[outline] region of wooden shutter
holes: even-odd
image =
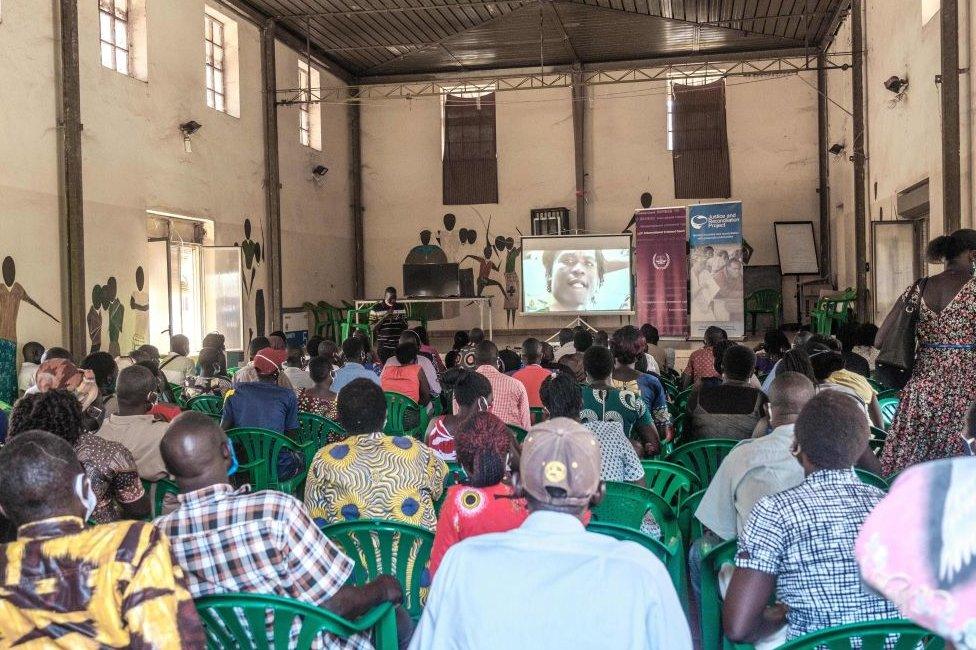
[[[443,173],[443,205],[460,205],[498,203],[498,184],[495,127],[495,93],[490,93],[476,98],[471,98],[448,95],[445,99]]]
[[[730,167],[726,120],[725,91],[724,81],[720,80],[707,85],[689,86],[674,84],[673,89],[673,162],[676,199],[727,198],[731,197]]]

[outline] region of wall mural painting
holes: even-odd
[[[103,318],[101,310],[104,308],[103,301],[104,290],[102,286],[97,284],[93,287],[91,297],[92,303],[88,311],[86,320],[90,342],[90,353],[101,351]]]
[[[421,245],[413,247],[407,255],[405,264],[442,263],[457,263],[461,265],[467,260],[473,261],[477,270],[475,281],[476,296],[482,297],[487,289],[503,298],[507,324],[514,326],[521,296],[518,263],[523,248],[516,245],[516,237],[512,234],[491,233],[491,216],[486,222],[478,211],[474,210],[484,229],[483,248],[465,252],[479,243],[479,229],[466,227],[457,228],[459,219],[453,212],[443,215],[443,229],[438,228],[435,233],[426,229],[419,233]],[[437,245],[431,244],[432,236],[436,238]],[[445,318],[449,318],[449,310],[445,308]],[[521,237],[522,233],[516,228],[517,235]]]
[[[12,257],[6,256],[2,263],[2,284],[0,284],[0,399],[12,405],[18,396],[17,375],[17,321],[21,303],[25,302],[56,322],[61,323],[58,319],[39,305],[16,279],[16,266]]]
[[[108,318],[108,323],[109,345],[108,352],[114,357],[122,356],[119,341],[123,326],[125,309],[118,297],[118,290],[116,278],[113,276],[108,279],[103,289],[103,300]]]
[[[261,244],[257,241],[251,239],[252,229],[250,218],[245,218],[244,223],[244,239],[239,243],[235,242],[234,245],[241,248],[244,258],[244,268],[242,272],[242,278],[245,297],[245,302],[249,305],[253,292],[254,298],[254,328],[248,327],[248,343],[256,336],[265,336],[265,298],[263,289],[255,289],[255,280],[258,272],[258,268],[262,263],[264,257]]]
[[[130,307],[133,311],[134,327],[132,338],[132,348],[136,349],[149,342],[149,296],[145,289],[145,278],[143,266],[138,266],[135,273],[136,289],[130,296]]]

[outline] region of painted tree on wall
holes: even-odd
[[[17,354],[17,322],[21,303],[25,302],[56,322],[61,323],[58,319],[39,305],[16,279],[16,266],[12,257],[6,256],[2,263],[2,275],[3,283],[0,287],[0,399],[12,404],[16,399],[18,394],[16,358]]]

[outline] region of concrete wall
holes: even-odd
[[[135,268],[154,262],[147,240],[147,209],[213,221],[215,233],[208,233],[217,246],[242,242],[245,218],[253,223],[252,239],[264,246],[265,197],[259,29],[225,7],[214,5],[239,23],[240,113],[238,118],[206,107],[203,55],[203,2],[199,0],[148,3],[147,29],[148,73],[145,82],[100,66],[97,2],[79,3],[86,245],[86,287],[105,283],[109,277],[117,278],[119,299],[127,311],[121,340],[123,352],[131,346],[133,321],[128,299],[136,287]],[[0,84],[9,90],[0,117],[0,211],[5,235],[0,255],[12,255],[18,264],[18,279],[37,301],[61,318],[58,254],[58,170],[55,29],[50,2],[28,8],[27,3],[5,3],[0,32]],[[334,299],[350,295],[350,225],[347,190],[347,126],[344,106],[323,106],[323,150],[319,152],[299,145],[297,108],[281,109],[279,114],[283,244],[284,306],[300,306],[304,300]],[[18,339],[37,339],[48,346],[62,342],[60,327],[28,306],[22,305]],[[297,87],[298,54],[279,44],[277,51],[278,87]],[[267,288],[267,263],[257,266],[254,289],[246,302],[246,328],[255,328],[254,291]],[[191,137],[192,152],[186,152],[178,125],[192,119],[204,127]],[[323,180],[313,180],[311,169],[321,163],[333,169]],[[322,71],[323,85],[340,83]],[[152,285],[150,294],[166,288]]]
[[[459,227],[478,229],[479,239],[474,245],[462,246],[462,253],[482,255],[485,223],[491,215],[491,238],[528,232],[531,208],[567,207],[575,212],[575,193],[572,112],[568,88],[498,93],[497,100],[497,142],[499,181],[498,205],[444,207],[441,192],[441,135],[440,102],[434,98],[366,103],[363,114],[364,201],[366,212],[366,281],[368,294],[376,297],[387,284],[400,285],[402,262],[422,229],[441,229],[444,212],[456,213]],[[756,250],[752,264],[778,264],[772,222],[779,220],[818,220],[816,92],[804,80],[815,85],[815,74],[796,77],[750,80],[735,78],[728,80],[727,107],[733,198],[744,203],[745,237]],[[666,147],[666,99],[664,85],[647,83],[590,88],[586,120],[587,228],[594,233],[618,233],[626,226],[644,191],[652,192],[655,205],[674,205],[672,156]],[[565,324],[562,319],[546,317],[518,317],[518,328],[552,327]],[[432,326],[438,329],[472,326],[476,313]],[[593,318],[593,324],[609,328],[620,324],[618,317]],[[495,323],[505,322],[500,299],[495,303]]]

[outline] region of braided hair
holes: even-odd
[[[453,391],[453,397],[460,406],[468,407],[476,403],[479,398],[488,399],[492,394],[492,388],[488,378],[475,371],[461,366],[447,370],[444,374],[441,381],[443,387]]]
[[[11,413],[9,427],[9,436],[32,430],[43,430],[58,436],[73,446],[86,431],[85,422],[80,402],[70,391],[59,389],[54,389],[41,393],[35,393],[24,396],[16,402]]]
[[[566,417],[575,421],[579,420],[582,407],[582,394],[576,383],[575,378],[565,373],[558,373],[543,380],[540,389],[540,398],[551,418]]]

